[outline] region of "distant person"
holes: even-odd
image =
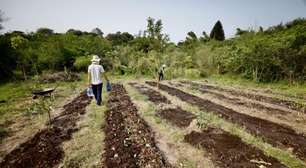
[[[158,81],[164,80],[164,75],[166,66],[164,63],[160,68],[158,72]]]
[[[159,90],[159,82],[163,80],[164,80],[164,76],[166,65],[164,64],[159,68],[158,73],[157,87]]]
[[[103,76],[105,80],[109,83],[109,81],[105,73],[103,66],[98,63],[100,63],[100,59],[99,56],[95,55],[93,55],[93,57],[91,61],[92,62],[90,66],[89,64],[88,71],[88,83],[89,87],[92,87],[92,90],[97,103],[97,105],[99,105],[100,107],[102,100],[102,90],[103,84],[101,76]]]

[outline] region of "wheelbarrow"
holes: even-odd
[[[45,88],[43,89],[39,89],[33,90],[32,89],[33,99],[35,99],[39,96],[47,97],[47,96],[51,97],[52,96],[52,92],[56,89],[54,88]]]

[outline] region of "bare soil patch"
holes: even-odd
[[[183,110],[181,108],[177,107],[178,108],[170,108],[160,109],[157,111],[157,115],[158,115],[162,118],[167,120],[173,124],[179,127],[188,127],[192,120],[196,118],[193,114]],[[171,104],[170,100],[169,100],[158,92],[152,89],[145,86],[133,83],[130,83],[131,86],[135,88],[141,93],[147,96],[148,96],[149,100],[157,105],[161,103],[170,104]]]
[[[128,84],[135,88],[141,93],[147,96],[148,96],[149,101],[150,101],[157,105],[162,103],[167,104],[171,104],[170,100],[169,100],[164,96],[161,95],[161,94],[154,90],[149,88],[142,85],[139,85],[135,83],[130,83]]]
[[[160,151],[156,146],[153,133],[148,125],[137,113],[137,109],[130,99],[122,85],[114,84],[113,89],[109,96],[107,104],[108,109],[106,112],[106,123],[104,129],[106,136],[105,141],[104,166],[110,168],[118,168],[122,167],[126,168],[149,167],[155,168],[166,167],[172,167],[166,160]]]
[[[266,156],[262,151],[243,142],[242,142],[240,138],[232,135],[222,130],[214,128],[209,128],[201,132],[193,131],[185,136],[185,141],[195,146],[199,146],[204,148],[209,154],[217,166],[224,168],[238,168],[240,167],[257,168],[261,166],[272,168],[282,168],[287,167],[282,164],[277,160],[271,157]]]
[[[167,120],[173,124],[179,127],[188,127],[192,121],[192,120],[196,118],[197,117],[193,114],[181,109],[182,108],[176,107],[178,108],[170,108],[162,109],[157,112],[158,115]]]
[[[240,125],[244,127],[250,133],[261,137],[267,142],[275,146],[278,146],[283,148],[292,150],[292,152],[300,158],[306,160],[306,135],[296,133],[294,130],[288,127],[274,123],[269,121],[254,117],[249,116],[245,114],[240,113],[233,110],[220,105],[216,104],[212,102],[187,93],[175,88],[169,87],[170,86],[160,84],[159,86],[161,90],[163,90],[170,94],[170,95],[175,96],[182,100],[198,107],[203,110],[212,112],[227,120]],[[156,86],[156,82],[145,82],[152,86]]]
[[[83,92],[71,102],[64,106],[64,109],[59,117],[53,119],[50,126],[40,131],[31,138],[4,157],[6,158],[1,162],[0,167],[11,167],[22,168],[27,167],[40,168],[53,167],[59,164],[63,158],[64,154],[61,144],[65,141],[71,139],[72,133],[77,130],[76,126],[76,122],[80,119],[80,115],[85,113],[86,106],[90,103],[91,99]]]
[[[238,98],[231,98],[220,93],[215,92],[208,89],[204,89],[201,87],[196,86],[192,83],[190,83],[193,88],[194,88],[202,93],[207,93],[213,95],[218,98],[222,100],[224,100],[231,103],[231,104],[248,107],[249,108],[253,108],[259,110],[263,110],[269,114],[273,114],[272,115],[276,114],[280,114],[284,115],[292,113],[291,112],[283,110],[270,107],[268,107],[259,103],[253,102],[247,102],[242,100]]]
[[[280,99],[275,97],[270,97],[257,94],[247,93],[248,92],[239,91],[231,89],[225,88],[219,86],[215,86],[203,84],[199,84],[194,82],[186,81],[181,81],[181,83],[190,84],[194,86],[200,87],[203,89],[217,90],[223,92],[225,92],[231,94],[235,96],[240,96],[248,98],[259,101],[261,101],[276,105],[290,109],[306,113],[306,108],[301,104],[294,101]]]

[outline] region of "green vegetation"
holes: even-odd
[[[188,32],[185,40],[181,41],[177,44],[170,42],[169,36],[163,33],[163,22],[150,17],[147,20],[147,27],[145,31],[140,31],[138,35],[132,35],[126,32],[121,32],[111,33],[105,36],[103,32],[99,28],[95,28],[90,32],[85,32],[78,30],[70,29],[65,33],[57,33],[48,28],[41,28],[34,32],[26,33],[18,31],[9,32],[0,36],[0,71],[1,79],[26,79],[34,75],[38,75],[46,71],[60,71],[67,69],[74,71],[86,71],[91,55],[96,54],[102,58],[102,63],[108,71],[120,75],[135,75],[150,76],[155,75],[157,70],[162,63],[167,65],[167,78],[187,77],[196,78],[209,76],[213,74],[232,74],[237,75],[243,78],[259,82],[269,82],[282,80],[286,80],[290,82],[299,81],[305,81],[306,71],[306,20],[302,17],[285,24],[281,24],[268,28],[265,30],[261,27],[257,30],[243,30],[237,27],[237,32],[234,38],[226,39],[221,22],[217,21],[209,35],[204,31],[199,37],[192,31]]]

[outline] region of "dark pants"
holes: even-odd
[[[163,80],[164,78],[164,74],[163,73],[159,73],[159,81]]]
[[[94,85],[92,84],[93,95],[94,94],[97,104],[97,105],[101,105],[102,99],[102,88],[103,84],[101,83],[102,84]]]

